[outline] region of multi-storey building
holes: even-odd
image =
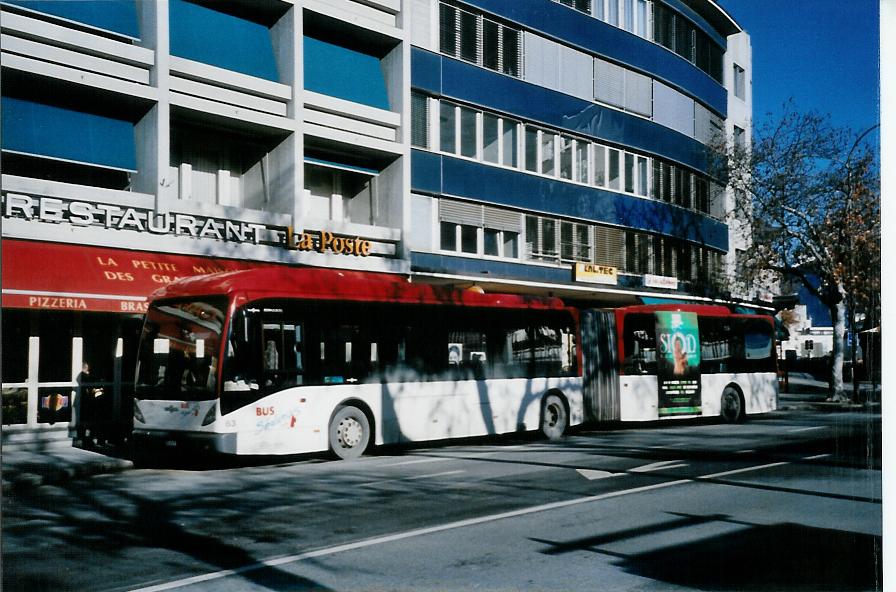
[[[73,1],[2,0],[2,53],[3,423],[33,426],[67,418],[68,397],[83,363],[114,392],[127,391],[145,299],[154,288],[181,276],[262,265],[323,266],[405,274],[412,281],[449,283],[489,290],[558,295],[600,306],[614,306],[659,298],[698,299],[717,295],[719,280],[733,273],[738,251],[748,239],[733,214],[732,199],[710,174],[708,147],[719,139],[749,143],[751,108],[750,38],[714,0],[245,0]]]

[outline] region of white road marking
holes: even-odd
[[[451,471],[448,471],[437,473],[413,476],[401,478],[388,479],[366,482],[358,484],[357,486],[367,486],[388,483],[416,480],[436,477],[461,473],[465,471],[462,470],[455,470]]]
[[[673,481],[556,502],[495,514],[448,523],[442,525],[411,530],[297,554],[267,560],[235,569],[217,571],[141,588],[132,589],[131,592],[160,592],[249,572],[266,567],[275,567],[314,558],[321,557],[441,532],[568,507],[686,484],[694,483],[694,479],[681,479]],[[696,479],[706,479],[789,464],[785,461],[697,477]]]
[[[740,450],[735,453],[737,454],[745,454],[754,453],[757,451],[754,449],[743,449],[745,450]]]
[[[688,463],[683,463],[679,460],[668,460],[666,461],[660,461],[637,467],[629,470],[629,472],[641,473],[654,471],[658,470],[679,468],[686,467]]]
[[[584,477],[589,480],[595,480],[618,476],[624,473],[613,473],[608,471],[596,470],[580,469],[576,469],[578,473]]]
[[[700,480],[711,479],[736,474],[752,471],[786,465],[791,464],[788,462],[777,462],[768,464],[726,471],[697,477],[696,479]]]
[[[825,458],[832,456],[831,454],[820,454],[818,455],[804,457],[803,461],[804,460],[815,460]]]
[[[788,430],[791,433],[803,432],[808,431],[821,429],[825,429],[828,427],[826,426],[813,426],[811,427],[806,427]]]
[[[410,460],[387,464],[382,465],[378,468],[382,468],[417,464],[421,463],[438,462],[450,460],[450,458],[440,457],[434,457],[432,458],[424,458],[420,459]]]

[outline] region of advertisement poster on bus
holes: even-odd
[[[669,311],[656,312],[656,331],[658,355],[658,411],[660,417],[701,414],[700,376],[700,343],[698,329],[697,315],[692,313]]]

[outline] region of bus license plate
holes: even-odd
[[[166,446],[172,448],[177,446],[177,441],[175,440],[167,440],[165,443]]]

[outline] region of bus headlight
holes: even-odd
[[[140,409],[139,410],[138,402],[135,400],[133,404],[133,416],[135,420],[141,423],[145,423],[145,419]]]
[[[214,403],[207,413],[202,422],[201,426],[206,426],[212,423],[216,420],[216,407],[218,406]]]

